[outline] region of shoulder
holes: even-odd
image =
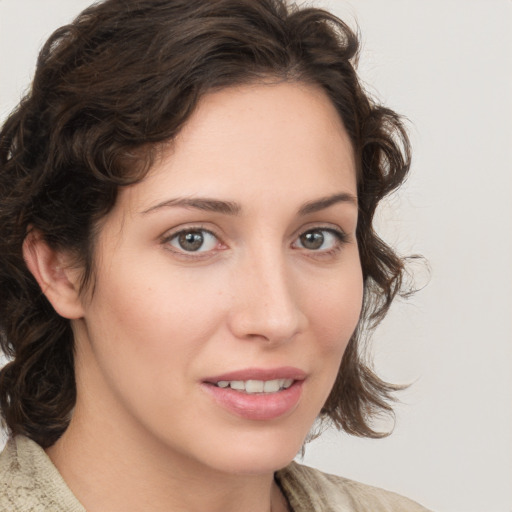
[[[429,512],[426,508],[411,500],[395,493],[337,476],[324,473],[318,470],[294,462],[276,474],[276,479],[287,497],[294,512],[313,511],[322,512]]]
[[[18,436],[9,440],[0,457],[0,510],[4,512],[41,512],[51,510],[55,512],[85,512],[85,510],[75,498],[42,448],[34,442],[24,436]]]

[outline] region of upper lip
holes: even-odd
[[[268,368],[249,368],[237,370],[210,377],[204,379],[205,382],[216,383],[220,381],[238,381],[257,380],[266,381],[280,379],[305,380],[306,376],[306,372],[297,368],[286,366],[288,367]]]

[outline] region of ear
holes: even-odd
[[[23,255],[28,268],[38,283],[42,291],[57,313],[64,318],[76,319],[84,317],[84,312],[79,292],[79,272],[71,266],[71,257],[61,251],[57,251],[49,247],[40,232],[32,229],[27,235],[23,244]]]

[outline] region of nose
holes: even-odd
[[[287,267],[285,258],[273,255],[262,256],[260,253],[257,257],[248,259],[242,271],[238,270],[232,307],[229,320],[231,330],[238,339],[260,339],[272,344],[280,344],[291,340],[306,329],[307,323],[307,315],[301,310],[298,289],[298,284],[293,277],[293,272]]]

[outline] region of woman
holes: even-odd
[[[0,320],[3,350],[12,360],[0,372],[0,405],[11,438],[0,460],[1,505],[4,510],[138,510],[221,511],[426,510],[405,498],[292,463],[317,418],[355,435],[377,437],[384,434],[372,429],[372,416],[391,411],[393,386],[382,381],[363,363],[359,338],[382,319],[401,286],[403,262],[373,231],[372,220],[378,202],[404,180],[409,166],[409,143],[397,115],[371,101],[362,90],[351,62],[357,57],[358,40],[346,25],[323,10],[290,8],[282,0],[107,0],[84,11],[73,23],[55,32],[41,52],[32,90],[7,120],[1,132],[1,285]]]

